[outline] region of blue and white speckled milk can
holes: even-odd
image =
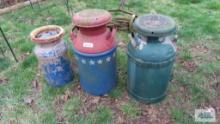
[[[71,66],[71,62],[69,58],[67,56],[67,47],[66,43],[62,40],[61,39],[64,34],[64,30],[61,27],[53,25],[48,25],[50,26],[45,26],[35,29],[31,34],[31,38],[34,42],[38,43],[35,47],[34,52],[36,55],[39,61],[39,63],[44,74],[46,81],[52,86],[57,87],[62,86],[71,81],[72,81],[73,77],[73,72]]]

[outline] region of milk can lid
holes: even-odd
[[[104,25],[105,25],[111,21],[112,17],[111,13],[108,12],[108,11],[101,9],[86,9],[84,10],[83,10],[77,13],[73,16],[73,22],[76,26],[80,27],[84,27],[88,28],[93,27],[98,27]]]
[[[142,16],[140,16],[135,20],[133,24],[133,28],[139,33],[144,36],[148,37],[149,36],[157,37],[164,36],[168,35],[176,31],[176,26],[175,22],[171,17],[160,14],[154,13],[150,13],[152,14],[146,14]]]

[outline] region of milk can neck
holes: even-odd
[[[97,27],[85,28],[81,28],[80,26],[80,32],[84,34],[90,35],[91,33],[91,35],[96,34],[104,33],[106,30],[107,29],[106,26],[101,26]]]
[[[54,46],[60,42],[62,40],[58,40],[54,41],[51,41],[53,42],[38,44],[43,47],[47,47]]]
[[[147,40],[148,42],[159,43],[159,37],[147,37]]]

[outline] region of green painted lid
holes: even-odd
[[[154,13],[150,13],[152,14],[146,14],[142,16],[137,17],[133,24],[133,28],[139,33],[144,36],[148,37],[149,36],[157,37],[166,36],[176,31],[176,26],[175,22],[171,17],[160,14]]]

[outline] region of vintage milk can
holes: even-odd
[[[172,69],[176,54],[176,49],[173,44],[172,41],[173,38],[171,37],[176,31],[176,26],[174,20],[167,16],[159,14],[145,14],[147,15],[140,16],[136,18],[133,24],[133,28],[135,32],[130,35],[131,41],[128,45],[128,75],[127,88],[129,95],[138,100],[146,103],[150,103],[157,102],[161,100],[165,97],[169,81],[171,79]]]
[[[70,35],[73,42],[74,52],[78,65],[80,80],[80,84],[83,90],[93,95],[102,95],[107,93],[116,86],[116,59],[115,61],[116,54],[116,45],[115,38],[116,28],[109,28],[105,25],[110,22],[112,18],[111,14],[107,11],[99,9],[87,9],[81,11],[77,13],[73,16],[73,22],[75,26],[73,30]]]
[[[36,55],[39,61],[40,66],[47,82],[52,86],[56,87],[61,86],[72,81],[73,77],[73,73],[70,60],[67,56],[67,46],[63,40],[60,38],[62,38],[64,34],[64,30],[60,26],[52,25],[47,25],[49,26],[45,26],[38,28],[31,32],[31,37],[32,41],[38,43],[35,47],[34,52]]]

